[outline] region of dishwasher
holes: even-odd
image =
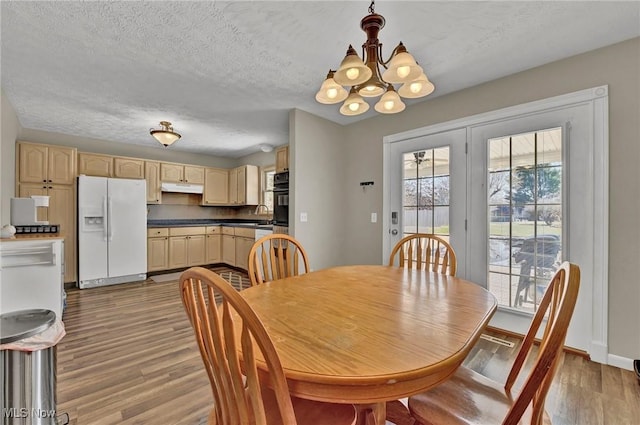
[[[63,240],[59,238],[10,240],[0,242],[0,313],[7,313],[20,310],[41,309],[47,309],[53,311],[58,319],[62,319],[64,304],[64,271]]]

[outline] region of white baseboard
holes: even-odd
[[[608,354],[608,364],[612,366],[618,367],[622,369],[633,371],[633,359],[631,359],[611,354]]]
[[[607,345],[592,341],[591,347],[589,351],[589,355],[592,361],[605,364],[610,364],[609,356],[608,351],[608,347]]]

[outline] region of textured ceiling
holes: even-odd
[[[295,107],[342,124],[376,115],[373,109],[359,117],[341,117],[337,105],[320,105],[313,98],[328,69],[338,67],[349,43],[359,50],[366,37],[359,27],[359,20],[367,14],[368,1],[314,2],[224,1],[25,2],[1,1],[1,67],[2,89],[15,109],[22,127],[158,148],[162,148],[148,133],[160,120],[169,120],[183,137],[170,149],[236,158],[259,150],[258,144],[282,145],[288,142],[288,111]],[[427,99],[640,35],[640,2],[587,1],[407,2],[389,0],[376,2],[376,11],[387,19],[379,37],[386,57],[400,40],[421,64],[437,88]]]

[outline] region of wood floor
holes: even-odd
[[[67,306],[64,316],[67,334],[57,347],[57,408],[59,414],[66,412],[72,425],[140,424],[185,425],[199,425],[205,423],[212,398],[208,382],[191,329],[181,304],[177,282],[156,282],[148,281],[84,290],[68,289]],[[547,400],[547,411],[551,414],[554,425],[640,424],[640,385],[632,372],[591,362],[567,353]],[[496,380],[504,381],[516,349],[481,340],[467,359],[466,365]],[[506,340],[518,342],[511,337],[493,334]]]

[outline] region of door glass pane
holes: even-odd
[[[562,257],[562,188],[563,184],[562,161],[562,128],[556,128],[523,134],[507,136],[488,140],[489,145],[488,206],[488,236],[488,288],[497,298],[500,306],[534,312],[548,283],[559,265]]]
[[[440,148],[411,152],[403,154],[403,183],[404,187],[403,204],[403,236],[414,233],[434,233],[442,236],[449,237],[450,169],[450,150],[448,146]]]

